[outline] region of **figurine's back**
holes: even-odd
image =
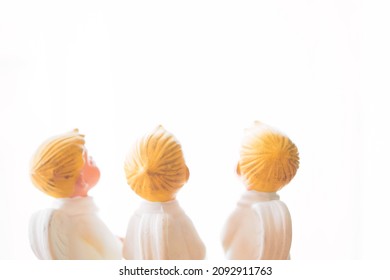
[[[185,162],[181,146],[174,136],[159,125],[155,130],[142,138],[134,145],[125,162],[125,172],[128,184],[138,195],[144,199],[140,207],[130,219],[127,233],[124,243],[123,255],[125,259],[163,259],[168,260],[189,259],[205,259],[205,247],[191,221],[181,208],[176,199],[176,193],[187,181],[189,177],[189,170]]]
[[[99,218],[96,214],[97,210],[91,197],[81,198],[65,199],[57,201],[57,208],[42,210],[33,215],[30,221],[30,243],[35,254],[39,259],[58,260],[77,260],[110,259],[121,259],[121,248],[119,240],[114,237],[107,227]]]
[[[237,165],[237,173],[245,185],[247,190],[240,199],[235,210],[228,220],[223,233],[223,245],[226,257],[230,259],[289,259],[289,253],[291,245],[292,235],[291,217],[286,205],[280,201],[277,192],[292,180],[296,173],[299,166],[299,155],[297,147],[286,135],[271,127],[256,121],[253,126],[247,130],[241,146],[239,161]]]
[[[125,259],[152,260],[164,259],[165,260],[199,260],[205,258],[205,247],[198,234],[192,222],[179,205],[176,199],[172,201],[163,203],[145,201],[129,221],[128,230],[125,240],[123,254]]]
[[[258,259],[277,260],[288,259],[291,245],[292,233],[291,217],[287,207],[279,198],[275,193],[260,193],[252,191],[245,193],[239,202],[236,208],[227,221],[223,234],[222,240],[226,258],[231,259],[253,260]],[[271,199],[258,199],[267,195]]]

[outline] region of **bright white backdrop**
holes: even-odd
[[[37,146],[48,137],[78,127],[86,136],[86,146],[102,171],[101,181],[91,193],[99,204],[101,217],[116,234],[124,236],[128,219],[140,201],[126,184],[123,168],[123,161],[133,141],[159,124],[163,125],[181,141],[191,175],[189,180],[177,197],[185,211],[192,219],[207,247],[209,259],[223,259],[220,237],[222,226],[244,188],[234,173],[243,130],[255,120],[260,120],[278,128],[290,136],[300,149],[301,163],[297,176],[279,195],[289,208],[293,219],[293,241],[291,253],[293,259],[339,259],[388,258],[390,230],[388,226],[388,172],[389,144],[387,103],[388,84],[383,81],[389,77],[389,47],[387,10],[375,2],[351,1],[277,1],[142,1],[136,3],[125,1],[1,1],[0,6],[0,174],[1,185],[0,208],[0,259],[34,259],[28,243],[27,226],[30,215],[35,211],[50,205],[52,200],[33,187],[28,176],[29,161]]]

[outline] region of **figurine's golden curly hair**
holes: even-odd
[[[167,132],[160,124],[152,133],[148,134],[138,141],[126,159],[124,168],[128,184],[138,195],[147,200],[155,202],[164,202],[174,199],[178,190],[186,183],[189,177],[189,171],[185,163],[181,146],[172,134]]]
[[[51,138],[43,143],[38,149],[32,159],[30,173],[33,184],[40,190],[49,195],[58,198],[68,197],[73,194],[77,180],[84,165],[84,160],[83,156],[85,140],[84,139],[84,135],[79,134],[77,129],[74,129],[73,131]]]
[[[299,154],[296,145],[285,135],[273,128],[259,122],[255,122],[254,126],[246,131],[246,137],[244,138],[240,153],[240,159],[237,168],[237,172],[243,179],[249,190],[253,190],[265,192],[275,192],[279,190],[284,186],[290,182],[295,175],[299,166]]]

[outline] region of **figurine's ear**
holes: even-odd
[[[240,164],[238,163],[237,162],[236,172],[238,176],[241,176]]]
[[[188,181],[190,174],[189,168],[186,166],[186,181]]]

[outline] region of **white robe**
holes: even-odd
[[[97,214],[98,209],[91,197],[78,197],[72,198],[56,199],[53,209],[47,209],[39,211],[31,217],[29,228],[29,236],[32,249],[38,259],[54,260],[59,259],[68,260],[72,259],[77,260],[85,259],[89,260],[96,259],[122,259],[121,252],[121,245],[119,239],[114,236],[103,222],[99,218]]]
[[[166,202],[152,202],[144,201],[139,208],[130,219],[126,236],[124,243],[123,253],[124,259],[129,259],[148,260],[152,259],[157,260],[195,260],[205,258],[205,247],[198,234],[192,222],[184,212],[176,200]]]
[[[290,214],[285,204],[279,200],[279,196],[275,193],[269,193],[253,191],[246,191],[239,201],[236,208],[226,222],[222,235],[222,242],[226,258],[231,259],[254,260],[258,259],[269,260],[278,260],[289,259],[289,254],[292,238],[292,227]]]

